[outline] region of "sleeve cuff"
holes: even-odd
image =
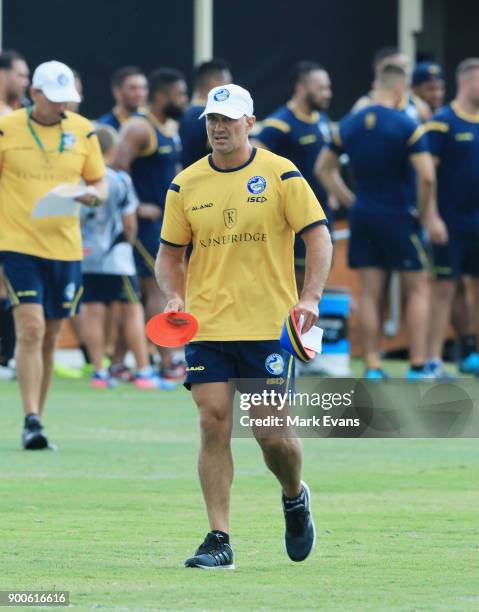
[[[297,231],[297,236],[301,236],[302,235],[306,232],[315,227],[321,225],[328,225],[328,223],[327,219],[323,219],[318,221],[317,221],[310,224],[304,227],[298,232]]]
[[[178,248],[185,248],[189,245],[187,243],[186,245],[173,243],[163,239],[164,238],[160,238],[160,243],[162,243],[166,245]]]

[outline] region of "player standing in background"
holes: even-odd
[[[441,66],[433,62],[425,61],[417,64],[413,70],[412,79],[412,90],[413,94],[425,102],[429,106],[431,113],[435,113],[443,106],[445,94],[445,84],[444,75]]]
[[[458,279],[464,274],[471,275],[475,306],[474,310],[476,335],[469,343],[469,354],[461,365],[461,370],[479,372],[479,355],[477,351],[477,336],[479,332],[479,124],[479,58],[470,58],[460,63],[456,72],[458,89],[455,101],[440,110],[427,125],[430,149],[437,166],[437,202],[439,214],[447,226],[447,244],[433,244],[433,253],[435,277],[429,332],[429,352],[431,368],[440,375],[442,371],[442,350],[451,314],[451,306]]]
[[[182,167],[185,168],[206,155],[211,151],[206,132],[206,123],[204,119],[198,120],[205,107],[208,92],[215,87],[230,83],[233,79],[228,64],[220,59],[213,59],[197,66],[195,70],[194,89],[190,105],[181,118],[179,130],[182,146],[182,154],[181,159]]]
[[[479,355],[476,350],[476,343],[474,301],[472,295],[471,280],[468,275],[463,275],[456,284],[456,290],[452,306],[451,322],[456,333],[459,344],[460,370],[466,373],[474,372],[479,369]],[[442,107],[444,103],[445,91],[444,75],[441,66],[433,62],[425,61],[417,64],[412,74],[412,90],[414,94],[426,102],[433,113],[437,113]],[[433,369],[442,377],[449,376],[443,369],[441,364],[433,363]]]
[[[140,201],[138,209],[138,235],[135,245],[135,260],[145,307],[146,319],[150,318],[164,309],[165,299],[157,285],[154,276],[154,265],[159,246],[159,241],[166,195],[171,182],[178,171],[181,151],[177,122],[181,117],[187,105],[187,87],[183,75],[176,70],[169,68],[159,68],[150,75],[148,83],[149,95],[149,108],[145,115],[131,118],[122,128],[120,140],[114,166],[129,172]],[[168,378],[181,378],[185,372],[183,363],[174,359],[174,354],[171,349],[161,348],[159,351],[162,359],[161,370],[162,376]]]
[[[328,205],[328,194],[314,174],[314,165],[323,146],[331,140],[330,120],[326,112],[329,107],[332,96],[331,83],[328,73],[318,62],[302,61],[297,64],[291,72],[289,85],[292,95],[289,101],[262,122],[262,129],[254,139],[260,146],[289,159],[295,164],[312,189],[321,204],[331,226],[334,215]],[[298,236],[295,241],[295,269],[299,292],[303,286],[305,265],[305,243]]]
[[[329,149],[324,149],[318,162],[318,172],[325,186],[335,193],[344,204],[354,205],[350,217],[349,266],[359,269],[361,291],[358,310],[366,370],[365,377],[372,379],[386,379],[379,354],[382,297],[388,271],[399,270],[407,295],[407,308],[406,315],[410,341],[410,366],[407,378],[414,380],[429,377],[429,371],[426,366],[426,340],[429,311],[429,290],[426,271],[427,259],[422,244],[422,230],[417,218],[418,212],[426,223],[432,237],[444,238],[443,225],[434,210],[430,213],[429,204],[435,180],[432,159],[428,152],[424,128],[398,110],[397,105],[407,88],[407,76],[403,69],[395,65],[384,65],[376,80],[373,103],[363,110],[348,115],[340,124]],[[412,209],[406,191],[404,169],[409,159],[418,175],[418,210]],[[348,154],[357,184],[357,192],[354,197],[343,182],[339,174],[339,157],[344,151]]]
[[[78,102],[69,102],[67,106],[67,110],[78,113],[80,106],[83,101],[83,85],[80,73],[76,69],[72,69],[74,76],[74,81],[75,87],[79,95],[80,99]]]
[[[278,340],[284,318],[293,306],[297,316],[305,315],[304,332],[318,319],[318,305],[330,268],[332,247],[324,213],[309,185],[291,162],[270,152],[252,147],[247,138],[255,122],[251,95],[241,87],[229,84],[210,91],[204,113],[213,153],[197,162],[178,175],[170,186],[156,267],[157,277],[169,300],[164,310],[183,311],[185,307],[199,319],[199,334],[186,348],[188,370],[186,383],[199,410],[201,441],[198,469],[211,530],[194,555],[185,562],[186,568],[233,569],[233,553],[229,539],[229,514],[233,467],[231,444],[234,386],[230,379],[259,378],[264,384],[276,377],[276,390],[287,388],[292,356],[287,357]],[[302,561],[311,553],[315,538],[308,487],[301,481],[302,447],[294,434],[266,437],[256,430],[266,464],[282,485],[286,529],[285,540],[287,553],[293,561]],[[305,283],[298,302],[293,263],[294,233],[302,236],[307,246]],[[192,239],[193,249],[186,278],[185,249]]]
[[[26,98],[26,94],[30,81],[30,72],[26,61],[22,55],[16,51],[12,50],[6,50],[1,53],[2,61],[8,65],[6,85],[7,89],[7,102],[10,107],[15,110],[27,105],[29,103]]]
[[[4,53],[0,53],[0,116],[10,113],[13,109],[8,105],[7,98],[7,89],[8,73],[11,68],[11,61],[9,57]]]
[[[3,276],[3,270],[0,253],[0,380],[12,380],[15,376],[15,372],[13,368],[9,367],[9,363],[12,359],[14,354],[15,338],[14,322],[10,307],[9,309],[7,290]],[[13,111],[7,102],[7,86],[8,72],[11,68],[11,58],[4,53],[0,53],[0,117]]]
[[[398,66],[404,70],[409,83],[410,69],[410,61],[408,56],[396,47],[385,47],[378,50],[374,55],[372,65],[375,81],[373,82],[372,91],[360,98],[353,106],[352,111],[355,112],[364,108],[372,103],[376,80],[378,75],[386,64]],[[398,102],[397,106],[398,110],[402,111],[412,119],[418,122],[423,122],[431,118],[431,111],[425,102],[406,89],[402,98]]]
[[[143,72],[140,68],[133,66],[128,66],[118,69],[113,75],[111,81],[111,87],[112,95],[115,101],[115,106],[111,111],[100,117],[96,122],[106,124],[118,130],[120,129],[121,125],[131,117],[140,113],[146,102],[148,91],[147,80]]]
[[[112,387],[116,382],[102,366],[105,353],[105,324],[108,306],[114,302],[119,303],[126,343],[134,355],[137,369],[133,384],[141,389],[153,389],[161,387],[161,381],[154,375],[150,365],[146,338],[144,332],[145,323],[134,259],[132,244],[136,238],[137,224],[136,213],[138,202],[129,174],[114,170],[110,166],[114,158],[119,136],[113,127],[105,125],[97,127],[97,134],[107,168],[108,198],[101,207],[90,210],[83,208],[81,212],[81,220],[84,257],[82,264],[84,293],[82,298],[81,325],[83,338],[87,345],[95,370],[92,376],[91,385],[96,388]],[[168,388],[174,388],[174,384],[168,382]]]
[[[106,196],[105,168],[93,126],[87,119],[65,110],[67,102],[79,100],[72,71],[64,64],[52,60],[36,67],[30,92],[34,106],[18,110],[0,119],[0,249],[11,302],[13,306],[17,339],[16,354],[16,367],[25,416],[23,443],[25,449],[43,449],[48,447],[48,440],[42,432],[41,417],[44,409],[52,372],[55,346],[63,318],[73,316],[77,310],[82,291],[81,278],[81,264],[82,254],[79,218],[71,215],[32,217],[32,212],[39,200],[52,189],[63,183],[78,184],[83,179],[89,186],[84,195],[75,199],[89,206],[99,205]]]

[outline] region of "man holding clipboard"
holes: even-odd
[[[30,92],[33,103],[31,107],[18,110],[0,119],[0,245],[10,301],[13,307],[17,339],[16,366],[25,417],[22,440],[24,449],[38,450],[50,447],[40,422],[52,373],[55,344],[59,334],[62,319],[76,314],[82,291],[81,280],[81,238],[77,207],[72,200],[90,206],[99,205],[106,197],[105,168],[97,139],[90,121],[76,114],[66,111],[67,103],[80,101],[71,69],[61,62],[52,61],[41,64],[35,71]],[[83,178],[86,187],[78,185]]]
[[[231,449],[232,412],[234,390],[231,379],[282,379],[289,379],[292,372],[288,358],[279,341],[282,323],[289,310],[294,309],[294,318],[303,316],[302,334],[308,332],[318,318],[318,304],[330,269],[332,248],[324,213],[309,185],[291,162],[268,151],[253,148],[248,139],[254,124],[253,103],[249,92],[233,83],[210,90],[204,113],[212,154],[199,160],[178,175],[169,188],[156,267],[156,276],[168,299],[165,311],[190,311],[198,320],[199,328],[195,339],[186,346],[187,374],[186,383],[199,410],[201,441],[198,467],[210,528],[205,540],[184,565],[189,568],[234,569],[233,553],[229,539],[229,510],[233,468]],[[301,480],[302,449],[298,439],[293,437],[258,437],[266,464],[281,484],[286,525],[285,542],[288,555],[294,562],[306,559],[314,545],[314,526],[311,516],[309,489]],[[294,275],[293,246],[295,234],[300,235],[306,243],[306,271],[304,288],[298,300]],[[193,248],[186,276],[185,251],[191,239]]]

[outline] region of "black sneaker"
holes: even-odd
[[[314,547],[316,538],[315,526],[311,514],[311,509],[310,492],[306,483],[302,482],[302,489],[300,495],[296,498],[292,499],[286,498],[283,493],[282,502],[286,525],[285,538],[285,543],[286,551],[291,560],[298,562],[305,560],[307,558]]]
[[[49,448],[48,440],[42,432],[43,427],[42,426],[38,415],[30,414],[25,419],[25,423],[22,435],[22,445],[25,450],[41,450]]]
[[[195,555],[184,562],[185,567],[207,569],[234,569],[233,558],[233,552],[231,546],[224,541],[224,536],[219,533],[209,532],[204,541],[196,551]]]

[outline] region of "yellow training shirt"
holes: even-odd
[[[100,180],[105,174],[105,168],[97,137],[94,133],[92,124],[86,118],[71,112],[66,112],[66,119],[52,126],[43,126],[32,119],[31,123],[45,150],[40,148],[28,126],[27,109],[20,109],[0,119],[0,251],[12,251],[57,260],[82,260],[81,236],[79,218],[70,216],[58,216],[39,218],[31,218],[36,202],[61,183],[79,183],[82,178],[88,181]],[[63,131],[63,152],[58,151]]]
[[[186,246],[192,239],[193,251],[188,267],[186,295],[186,310],[196,316],[199,322],[199,330],[195,340],[227,341],[242,340],[269,340],[279,338],[282,324],[289,310],[297,301],[293,256],[294,236],[317,224],[326,222],[324,212],[309,185],[290,161],[271,152],[261,149],[253,149],[250,159],[241,167],[231,170],[221,170],[215,167],[211,156],[204,157],[177,175],[168,192],[161,236],[162,242],[175,246]]]

